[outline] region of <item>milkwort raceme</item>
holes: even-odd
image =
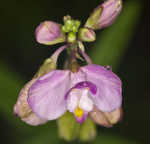
[[[40,68],[38,72],[34,75],[33,79],[24,86],[19,95],[17,102],[14,107],[14,113],[27,123],[31,125],[37,125],[42,124],[50,120],[55,120],[60,118],[68,112],[73,114],[76,122],[82,125],[86,122],[88,117],[98,124],[106,127],[110,127],[121,119],[122,111],[121,107],[122,101],[122,83],[118,76],[113,73],[110,66],[102,66],[94,64],[86,53],[82,42],[92,42],[96,40],[96,36],[94,30],[101,29],[108,26],[112,24],[121,11],[122,5],[122,0],[107,0],[95,9],[88,19],[84,26],[80,28],[81,22],[73,19],[69,16],[64,16],[64,25],[59,24],[52,21],[46,21],[41,23],[36,29],[35,33],[37,42],[47,45],[51,45],[63,42],[67,43],[58,49],[50,58],[46,59],[42,66]],[[68,56],[64,65],[64,70],[57,70],[57,60],[60,54],[63,50],[67,50]],[[79,64],[79,60],[84,61],[88,64],[82,66]],[[61,127],[61,122],[57,124]]]

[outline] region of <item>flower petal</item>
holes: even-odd
[[[82,95],[79,102],[79,107],[85,111],[89,112],[90,111],[93,109],[93,103],[91,99],[89,97],[89,89],[85,88],[86,89],[82,90]]]
[[[120,107],[122,103],[122,85],[121,81],[118,76],[114,74],[111,70],[108,70],[106,69],[102,66],[92,64],[81,68],[81,69],[86,75],[86,79],[91,82],[97,86],[97,91],[96,95],[92,95],[92,98],[94,103],[97,107],[100,110],[106,112],[110,112]]]
[[[73,90],[68,93],[68,97],[65,97],[65,98],[67,102],[67,108],[70,112],[74,112],[74,111],[78,105],[79,99],[80,99],[81,91],[77,90]]]
[[[104,126],[105,127],[111,127],[122,119],[122,117],[123,113],[122,108],[119,108],[111,112],[103,112],[99,110],[95,107],[93,109],[89,114],[93,121],[100,125]]]
[[[33,113],[31,108],[29,106],[27,100],[28,95],[28,91],[30,87],[37,79],[38,78],[34,78],[26,84],[22,89],[19,94],[19,96],[17,102],[14,107],[14,114],[20,117],[22,120],[31,125],[37,125],[45,123],[47,120],[41,118],[37,116]]]
[[[70,83],[69,75],[69,71],[56,70],[51,72],[50,72],[41,77],[33,84],[29,90],[28,97],[28,102],[34,113],[40,117],[45,119],[52,120],[56,119],[62,115],[66,110],[66,102],[64,98],[65,96],[66,91],[69,89]]]
[[[71,90],[70,88],[69,91],[66,92],[65,99],[67,99],[69,95],[72,90],[72,89],[76,88],[76,85],[81,82],[84,81],[85,81],[86,76],[85,73],[81,72],[83,71],[79,71],[77,72],[71,72],[70,77],[71,81],[70,86]]]

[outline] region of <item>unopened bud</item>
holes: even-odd
[[[86,42],[90,42],[95,41],[96,37],[95,33],[92,29],[88,28],[81,28],[79,31],[79,35],[78,36],[79,40]]]
[[[85,27],[88,27],[95,30],[104,28],[105,27],[110,26],[112,24],[119,14],[122,8],[122,0],[106,0],[105,2],[96,8],[88,19],[85,25]]]
[[[71,17],[69,17],[65,16],[64,19],[64,25],[62,27],[62,31],[65,33],[73,32],[74,33],[78,32],[78,29],[80,25],[80,21],[71,19]]]
[[[67,42],[72,43],[74,43],[76,40],[76,34],[74,32],[70,32],[68,33]]]
[[[42,43],[40,44],[51,45],[63,42],[65,41],[65,35],[62,31],[61,25],[51,21],[44,21],[46,22],[42,22],[36,29],[35,33],[37,42]]]

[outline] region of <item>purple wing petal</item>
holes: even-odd
[[[106,112],[110,112],[120,107],[122,102],[122,85],[121,81],[118,76],[114,74],[111,70],[108,70],[101,66],[92,64],[81,68],[82,71],[87,75],[86,79],[91,82],[97,86],[97,92],[95,96],[94,94],[92,98],[93,100],[93,101],[99,110]]]
[[[56,70],[51,72],[50,72],[41,77],[30,87],[28,95],[28,102],[34,113],[38,116],[45,119],[52,120],[56,119],[62,115],[66,110],[66,102],[64,99],[66,91],[69,89],[70,82],[69,75],[69,71],[66,71]]]

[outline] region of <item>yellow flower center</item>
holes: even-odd
[[[75,110],[75,115],[80,118],[81,117],[83,116],[84,112],[81,108],[77,107]]]

